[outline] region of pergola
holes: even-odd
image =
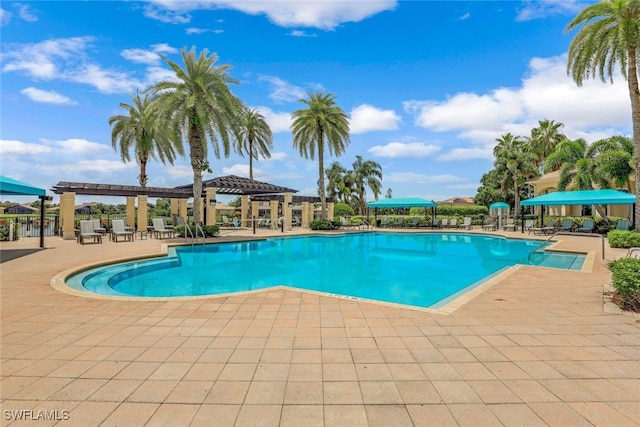
[[[52,187],[52,191],[56,194],[61,195],[61,216],[75,205],[74,200],[75,195],[117,196],[127,197],[127,221],[132,225],[135,217],[135,198],[138,197],[138,221],[147,216],[147,198],[170,198],[172,202],[172,212],[179,212],[181,216],[186,217],[187,200],[193,196],[193,184],[187,184],[171,188],[108,184],[73,182],[66,182],[62,181]],[[233,175],[203,181],[202,200],[205,206],[209,207],[206,211],[205,224],[215,224],[215,216],[216,194],[237,195],[242,197],[241,216],[242,220],[248,222],[247,216],[250,196],[252,203],[256,203],[260,200],[267,200],[271,202],[272,217],[277,203],[283,203],[284,210],[288,212],[285,216],[290,226],[291,216],[291,205],[294,201],[293,194],[298,190]],[[63,219],[63,237],[69,238],[73,230],[69,225],[65,228]],[[295,202],[304,203],[314,203],[308,200],[304,200],[303,196],[295,196]],[[312,214],[314,209],[308,209]],[[68,207],[63,210],[63,205]]]

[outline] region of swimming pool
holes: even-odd
[[[261,289],[281,285],[351,297],[397,303],[420,307],[437,307],[439,302],[463,290],[475,287],[491,276],[516,264],[538,265],[580,270],[585,255],[574,254],[538,252],[528,260],[529,254],[540,245],[540,241],[511,239],[495,236],[453,233],[382,233],[370,232],[337,236],[314,236],[278,238],[256,241],[189,246],[170,248],[168,257],[141,260],[87,270],[67,278],[67,285],[75,289],[108,295],[156,297],[211,295]]]

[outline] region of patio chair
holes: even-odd
[[[134,231],[126,231],[124,220],[112,220],[111,240],[118,242],[118,239],[120,236],[124,237],[124,240],[133,241],[134,237]]]
[[[534,225],[534,220],[530,219],[526,219],[525,222],[524,226],[525,230],[529,231],[530,232]]]
[[[516,225],[513,218],[507,218],[506,222],[507,223],[503,225],[503,231],[514,231],[515,233]]]
[[[96,218],[95,219],[91,219],[91,220],[93,224],[93,231],[101,234],[104,235],[106,234],[106,228],[102,227],[100,220],[101,219]]]
[[[380,225],[380,227],[390,227],[391,225],[391,219],[389,217],[385,217],[381,222]]]
[[[398,228],[402,228],[404,225],[404,219],[403,217],[399,217],[392,225],[394,227]]]
[[[449,228],[458,228],[458,225],[457,218],[453,218],[449,220]]]
[[[345,217],[341,216],[339,217],[340,223],[342,228],[351,228],[358,227],[358,225],[356,224],[354,224],[346,219]]]
[[[594,220],[591,218],[586,218],[583,223],[581,227],[576,228],[576,232],[579,232],[592,233],[594,228]]]
[[[153,218],[152,220],[155,238],[160,239],[164,237],[168,237],[172,238],[174,237],[174,233],[173,229],[166,228],[164,222],[162,218]]]
[[[629,220],[627,219],[619,219],[617,223],[616,229],[622,231],[628,231],[629,229]]]
[[[558,226],[558,231],[572,231],[573,227],[573,220],[569,218],[564,218],[560,226],[559,228]]]
[[[446,219],[442,219],[440,223],[440,228],[447,228],[449,224],[449,220],[445,218]]]
[[[461,228],[470,229],[468,230],[472,229],[472,218],[470,217],[464,217],[464,221],[463,222],[460,226]]]
[[[432,228],[440,228],[441,226],[441,220],[436,218],[433,222],[432,224]]]
[[[496,223],[496,219],[494,217],[488,216],[489,217],[485,217],[485,219],[483,225],[482,224],[483,231],[496,231],[496,227],[497,227]]]
[[[411,220],[406,226],[411,228],[415,228],[419,227],[419,219],[415,217],[414,216]]]
[[[93,243],[102,243],[102,234],[94,231],[94,224],[93,220],[84,220],[80,222],[80,229],[78,237],[78,242],[84,246],[86,239],[93,239]]]
[[[220,225],[224,227],[233,227],[233,225],[232,221],[230,221],[226,215],[222,215],[222,222]]]

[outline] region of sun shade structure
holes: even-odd
[[[525,200],[521,202],[521,206],[547,206],[570,205],[596,205],[619,204],[636,204],[636,198],[634,195],[617,190],[607,189],[602,189],[598,190],[589,190],[571,191],[555,192]]]
[[[46,190],[31,185],[5,176],[0,176],[0,195],[16,195],[39,196],[41,204],[40,209],[40,247],[44,249],[44,234],[45,212],[45,208]]]
[[[44,189],[38,188],[26,183],[4,176],[0,176],[0,194],[5,195],[23,195],[46,196],[46,190]]]
[[[413,198],[387,198],[368,203],[366,207],[373,208],[398,208],[421,207],[429,207],[434,208],[438,206],[436,203],[422,198],[415,197]]]
[[[507,203],[503,202],[496,202],[490,205],[490,209],[510,209],[510,207]]]
[[[203,191],[208,187],[215,187],[217,194],[246,195],[264,194],[291,193],[296,193],[297,190],[271,184],[232,175],[219,177],[209,180],[203,181]],[[182,185],[175,188],[182,189],[192,190],[193,184]]]

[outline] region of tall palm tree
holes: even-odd
[[[605,0],[587,6],[567,25],[566,32],[580,27],[569,48],[567,69],[576,83],[580,86],[587,78],[599,76],[602,81],[613,80],[616,64],[620,65],[623,76],[627,81],[631,104],[633,135],[635,150],[636,202],[640,202],[640,91],[637,66],[638,60],[638,47],[640,43],[640,0]],[[636,231],[640,231],[640,209],[636,209],[635,224]]]
[[[598,153],[597,147],[593,145],[588,145],[584,139],[579,139],[575,140],[564,140],[558,144],[554,153],[550,154],[545,163],[545,171],[560,169],[560,176],[557,189],[564,192],[570,185],[577,190],[589,190],[594,189],[594,185],[600,188],[610,188],[611,184],[609,178],[603,169],[601,168],[596,160]]]
[[[366,210],[366,187],[370,188],[376,201],[381,193],[382,168],[380,164],[371,160],[363,160],[362,156],[357,155],[356,160],[353,164],[353,171],[355,178],[356,194],[357,194],[356,198],[358,205],[358,210],[360,215],[364,215]]]
[[[550,120],[545,119],[538,122],[539,126],[531,130],[531,136],[529,139],[530,150],[536,155],[537,159],[536,163],[539,167],[544,164],[544,160],[554,151],[557,144],[562,140],[566,139],[565,135],[561,132],[561,128],[564,127],[564,124]]]
[[[126,114],[112,116],[107,120],[112,129],[111,136],[113,149],[120,152],[122,161],[127,162],[131,160],[130,151],[133,150],[136,161],[140,168],[139,181],[141,187],[146,187],[148,180],[146,169],[149,159],[159,159],[164,165],[167,160],[172,165],[176,157],[176,153],[181,155],[185,154],[181,144],[173,144],[171,140],[166,137],[166,132],[161,128],[161,124],[152,113],[151,102],[147,95],[141,98],[138,92],[134,98],[132,95],[132,104],[120,103],[120,108],[126,110]]]
[[[243,156],[246,152],[249,157],[249,178],[253,180],[253,159],[261,156],[264,158],[271,158],[270,150],[273,146],[273,137],[272,132],[264,116],[256,110],[249,108],[244,108],[241,116],[239,119],[239,137],[237,140],[237,153]]]
[[[594,142],[593,146],[599,153],[597,159],[599,166],[619,188],[625,188],[630,192],[632,191],[630,179],[630,175],[634,172],[634,146],[633,141],[629,138],[624,136],[618,135]]]
[[[337,105],[333,94],[320,92],[314,93],[307,91],[308,98],[298,100],[306,105],[306,108],[297,110],[292,113],[293,122],[291,126],[293,137],[293,147],[299,150],[300,154],[306,158],[314,159],[317,152],[319,176],[318,183],[321,202],[321,215],[323,219],[327,218],[324,167],[324,152],[326,148],[331,155],[341,156],[350,141],[349,130],[349,122],[346,113]]]
[[[496,158],[494,165],[499,173],[502,177],[501,182],[502,190],[504,194],[508,193],[507,189],[513,189],[515,199],[514,203],[515,213],[519,212],[520,198],[520,188],[527,180],[538,176],[538,170],[535,164],[536,157],[532,152],[528,150],[525,143],[520,137],[508,133],[495,140],[497,144],[493,151]]]
[[[220,158],[221,150],[225,157],[229,155],[233,139],[238,137],[237,120],[242,114],[243,103],[230,91],[229,85],[239,83],[228,74],[231,65],[215,65],[218,56],[205,49],[196,57],[195,47],[189,50],[185,48],[180,51],[185,68],[163,56],[164,60],[175,73],[176,80],[167,80],[159,82],[149,89],[155,96],[154,105],[162,118],[167,121],[169,129],[168,137],[177,142],[186,139],[189,146],[190,159],[193,172],[193,192],[194,200],[193,215],[195,223],[201,221],[200,205],[202,190],[202,171],[209,170],[208,153],[208,141],[210,142],[216,158]]]
[[[352,199],[355,193],[355,181],[353,171],[349,171],[340,164],[339,162],[335,161],[325,171],[328,182],[327,187],[327,193],[329,197],[334,198],[338,201],[352,206]]]

